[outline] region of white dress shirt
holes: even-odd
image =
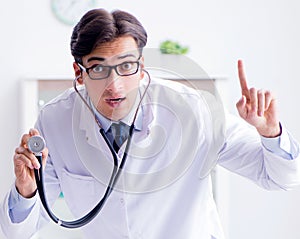
[[[82,228],[87,239],[97,238],[163,239],[167,238],[178,239],[186,238],[193,239],[224,239],[213,197],[210,172],[216,163],[232,171],[252,180],[259,185],[269,190],[288,189],[300,183],[299,158],[299,147],[283,126],[281,136],[273,139],[261,138],[255,129],[237,117],[216,111],[215,102],[211,104],[212,97],[203,92],[198,92],[176,83],[153,79],[140,110],[137,124],[141,122],[139,130],[134,131],[132,143],[124,170],[117,184],[100,213],[93,221]],[[94,117],[74,91],[70,89],[46,105],[41,111],[36,126],[46,141],[49,152],[45,173],[45,182],[49,204],[52,205],[62,191],[66,202],[76,218],[81,217],[91,210],[103,195],[113,166],[111,154],[99,132],[98,126],[95,122]],[[0,212],[2,229],[9,238],[30,238],[48,219],[43,210],[37,196],[30,199],[21,198],[14,187],[2,204]],[[120,161],[126,145],[122,145],[118,155]],[[85,89],[81,87],[80,92],[88,99]],[[145,88],[145,83],[141,81],[141,90]]]

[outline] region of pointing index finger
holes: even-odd
[[[248,100],[249,97],[249,89],[248,89],[246,77],[244,69],[242,60],[238,60],[238,73],[240,82],[241,92],[242,90],[242,95],[245,95]]]

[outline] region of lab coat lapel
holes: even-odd
[[[99,132],[99,127],[96,123],[93,115],[88,108],[82,101],[79,97],[77,97],[74,104],[73,121],[73,137],[77,152],[80,159],[83,164],[91,174],[94,177],[99,181],[106,184],[110,177],[111,172],[113,168],[113,162],[111,154],[108,147]]]

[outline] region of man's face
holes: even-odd
[[[90,53],[82,58],[82,63],[85,68],[89,68],[98,65],[107,66],[114,66],[126,62],[134,62],[139,61],[139,68],[136,74],[125,76],[118,75],[115,69],[111,69],[110,74],[107,78],[97,80],[93,79],[85,71],[82,71],[81,79],[79,79],[79,83],[84,83],[93,104],[102,115],[109,119],[117,121],[125,117],[130,111],[135,102],[138,90],[139,83],[145,74],[141,70],[143,67],[143,58],[139,59],[140,55],[135,40],[131,37],[127,36],[125,37],[121,37],[111,42],[102,44]],[[118,67],[119,73],[123,74],[123,68],[125,72],[131,63]],[[78,74],[78,70],[79,66],[75,63],[74,64],[75,74]],[[95,72],[104,69],[100,66],[100,68],[95,68]]]

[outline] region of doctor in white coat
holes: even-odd
[[[23,135],[20,144],[15,150],[14,161],[16,179],[11,190],[1,205],[0,214],[2,229],[9,239],[18,238],[29,238],[50,220],[39,201],[33,170],[41,167],[45,168],[45,184],[48,202],[51,206],[62,192],[71,211],[77,219],[89,212],[102,197],[109,179],[113,166],[112,157],[107,145],[99,132],[99,127],[103,128],[109,137],[111,124],[121,122],[134,127],[128,158],[114,189],[98,215],[82,229],[87,238],[138,238],[155,239],[176,238],[203,239],[224,238],[213,199],[210,172],[211,168],[218,164],[237,174],[248,178],[260,186],[270,190],[287,190],[300,183],[299,158],[299,146],[284,127],[280,124],[277,113],[276,100],[270,92],[248,88],[243,68],[242,61],[237,62],[242,95],[236,107],[242,119],[229,115],[215,105],[213,97],[179,84],[149,77],[144,70],[143,48],[146,44],[147,34],[140,22],[134,16],[122,11],[108,12],[102,9],[95,9],[87,13],[74,28],[71,41],[71,50],[75,60],[73,64],[78,90],[70,89],[51,101],[41,110],[34,129]],[[35,156],[28,150],[27,141],[32,135],[40,135],[44,137],[47,147],[42,151],[43,165],[39,164]],[[120,162],[127,144],[125,141],[116,152]]]

